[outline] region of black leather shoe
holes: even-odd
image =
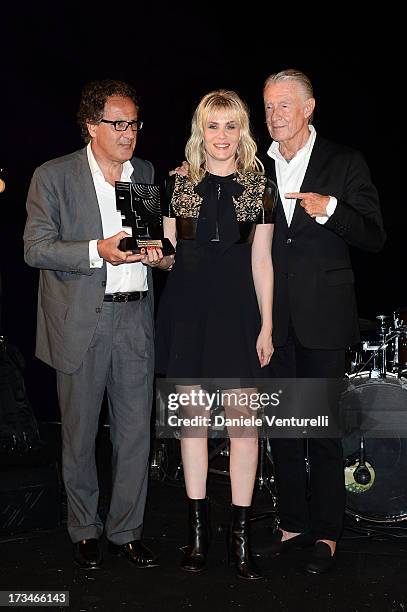
[[[335,559],[335,553],[333,556],[331,553],[331,549],[327,543],[319,541],[315,543],[312,554],[311,559],[306,566],[306,572],[313,574],[321,574],[326,572],[330,570],[334,563]]]
[[[134,540],[122,545],[117,545],[109,541],[109,551],[111,554],[125,558],[137,568],[150,568],[158,566],[155,555],[139,540]]]
[[[89,539],[85,539],[78,542],[74,543],[74,560],[82,569],[91,570],[96,570],[101,568],[103,563],[103,559],[99,540],[95,538],[91,538]]]
[[[281,539],[283,534],[281,530],[279,529],[273,533],[271,537],[270,544],[266,545],[264,553],[274,557],[287,552],[304,548],[308,546],[312,546],[315,540],[310,534],[302,533],[287,540],[282,541]]]

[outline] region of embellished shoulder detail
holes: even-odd
[[[236,173],[232,183],[239,184],[243,191],[240,195],[232,197],[236,213],[237,222],[255,222],[263,215],[264,209],[264,202],[267,185],[269,181],[266,176],[258,174],[254,172],[248,172],[244,174]],[[199,213],[203,198],[198,192],[199,188],[203,183],[202,182],[196,187],[189,178],[178,174],[174,174],[175,180],[170,205],[170,207],[176,217],[188,217],[198,219]]]
[[[242,195],[236,198],[233,198],[236,212],[238,222],[247,221],[255,222],[258,218],[263,206],[263,199],[267,181],[267,178],[263,175],[252,172],[248,172],[244,174],[238,173],[237,172],[235,181],[244,187]]]
[[[195,192],[195,187],[191,180],[187,177],[175,174],[175,183],[171,201],[172,208],[176,216],[198,218],[200,207],[202,203],[202,197]]]

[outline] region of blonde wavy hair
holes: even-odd
[[[205,175],[206,169],[206,154],[204,146],[204,130],[216,111],[221,110],[229,111],[240,128],[240,137],[236,154],[236,170],[243,174],[250,171],[260,174],[264,174],[264,167],[256,156],[257,146],[251,134],[249,120],[249,111],[247,105],[241,99],[236,92],[220,89],[206,94],[199,103],[192,118],[191,133],[185,149],[186,158],[189,164],[189,176],[194,184],[199,183]]]

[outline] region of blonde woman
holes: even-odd
[[[186,146],[186,156],[189,166],[188,177],[177,174],[170,178],[168,204],[164,214],[164,233],[176,246],[175,262],[160,302],[157,326],[157,370],[172,378],[188,378],[197,384],[185,386],[180,383],[178,390],[200,389],[200,378],[231,378],[240,380],[224,405],[226,416],[249,415],[250,409],[241,408],[237,398],[250,393],[250,382],[241,386],[241,379],[255,379],[263,376],[272,355],[272,306],[273,276],[271,248],[277,187],[264,176],[263,168],[256,157],[256,146],[250,132],[248,108],[234,91],[217,90],[204,96],[194,112],[191,134]],[[230,472],[232,496],[232,523],[230,537],[230,552],[239,577],[252,580],[263,577],[250,555],[249,518],[257,466],[258,446],[257,434],[237,429],[230,430]],[[189,540],[181,566],[185,571],[198,572],[205,569],[209,542],[208,500],[206,496],[208,457],[206,430],[203,426],[195,436],[182,435],[181,450],[186,488],[189,503]],[[206,412],[190,405],[182,410],[188,417]],[[165,257],[160,267],[166,267]]]

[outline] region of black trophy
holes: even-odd
[[[147,184],[116,181],[115,185],[116,201],[116,209],[121,212],[123,228],[128,227],[132,229],[132,237],[123,238],[120,242],[119,249],[123,251],[131,251],[135,254],[139,254],[142,248],[153,247],[161,248],[164,256],[174,254],[175,250],[170,240],[163,237],[162,216],[160,202],[160,186],[156,184]]]

